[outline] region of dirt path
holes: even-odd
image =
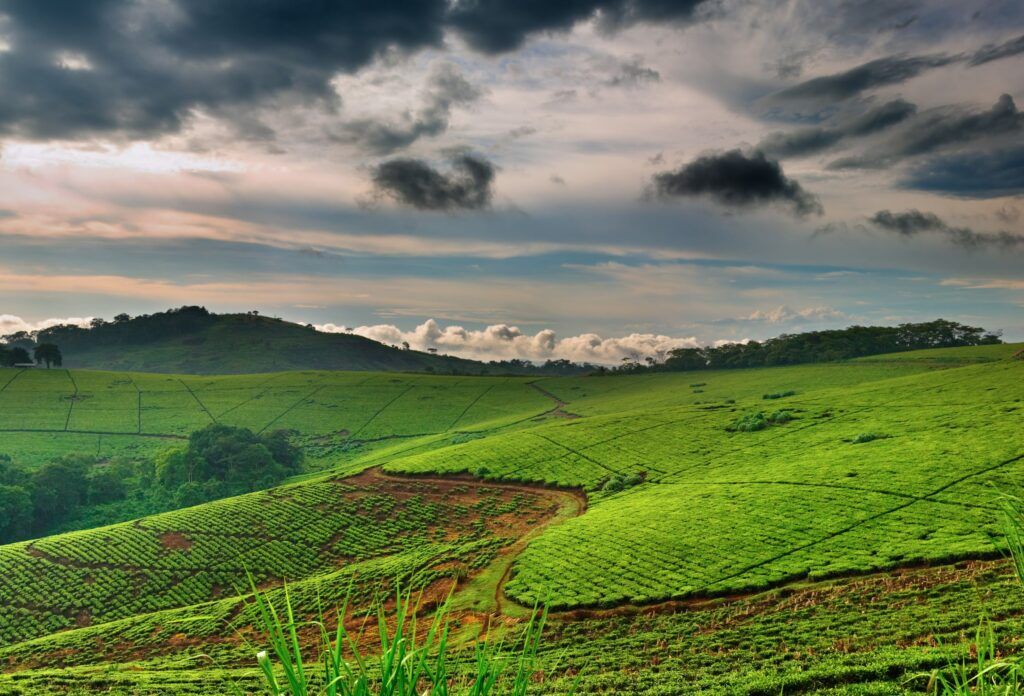
[[[463,486],[468,483],[495,489],[520,492],[546,500],[554,508],[553,512],[545,516],[512,544],[501,549],[493,561],[458,585],[452,597],[452,611],[466,611],[493,616],[527,616],[530,610],[505,597],[504,588],[511,575],[513,564],[528,544],[546,529],[583,514],[587,508],[587,497],[583,490],[504,482],[494,482],[463,474],[440,476],[433,475],[391,474],[385,472],[378,466],[353,477],[346,477],[346,482],[361,478],[367,481],[385,481],[392,484],[426,482],[442,489]]]

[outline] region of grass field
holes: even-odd
[[[303,603],[339,602],[350,586],[362,601],[397,579],[438,599],[453,587],[462,628],[472,633],[497,614],[501,623],[519,622],[536,600],[557,609],[545,651],[547,693],[570,688],[563,669],[583,670],[583,693],[897,694],[924,688],[906,678],[963,651],[982,614],[994,617],[1004,648],[1012,653],[1024,637],[1024,603],[1003,554],[998,492],[1016,489],[1024,471],[1024,362],[1010,358],[1021,346],[989,347],[919,352],[813,366],[611,377],[503,378],[320,372],[204,377],[55,370],[0,370],[0,451],[31,467],[68,452],[147,458],[212,421],[263,430],[289,428],[307,452],[309,473],[274,489],[107,527],[0,547],[0,693],[113,689],[115,693],[218,693],[217,684],[255,685],[249,614],[236,596],[247,568],[272,594],[285,578]]]

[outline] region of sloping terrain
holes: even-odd
[[[54,343],[61,347],[66,367],[91,369],[188,374],[242,374],[294,370],[374,370],[482,374],[491,369],[483,362],[392,347],[351,333],[322,333],[309,326],[251,314],[212,314],[200,308],[183,308],[86,329],[72,326],[46,329],[37,337],[37,341]],[[14,344],[32,345],[12,338]]]
[[[0,547],[0,694],[21,684],[57,683],[198,694],[218,679],[252,679],[251,650],[242,639],[248,619],[234,595],[247,567],[269,588],[289,578],[303,599],[337,601],[353,582],[361,598],[395,578],[440,594],[453,584],[468,626],[486,613],[522,614],[521,606],[545,599],[562,611],[551,633],[550,657],[567,654],[573,669],[590,666],[584,691],[674,693],[793,693],[831,688],[837,693],[905,693],[901,675],[935,664],[950,650],[939,645],[974,629],[987,598],[1005,627],[1020,626],[1021,601],[1002,562],[940,567],[956,560],[998,558],[1002,546],[997,495],[1017,485],[1024,470],[1024,362],[1011,357],[1019,345],[914,353],[833,364],[702,373],[530,380],[311,373],[206,379],[77,372],[0,373],[0,409],[10,427],[0,448],[29,461],[83,442],[98,450],[143,452],[215,419],[254,428],[291,427],[321,466],[338,460],[337,468],[275,489],[113,526]],[[184,673],[201,654],[212,657],[205,684]],[[856,575],[924,565],[939,566],[856,579]]]

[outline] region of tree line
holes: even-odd
[[[853,326],[845,329],[817,331],[789,335],[784,334],[772,339],[703,347],[673,349],[662,361],[651,360],[645,365],[638,359],[628,359],[613,372],[673,371],[691,371],[778,366],[837,361],[882,354],[934,348],[949,348],[1003,343],[998,333],[988,332],[984,329],[941,319],[920,323],[905,323],[894,327],[876,326]]]
[[[9,455],[0,455],[0,544],[60,532],[67,528],[93,527],[271,487],[287,477],[299,472],[303,459],[302,451],[290,443],[290,432],[280,430],[258,436],[248,429],[213,424],[191,434],[186,443],[150,459],[135,460],[124,458],[102,459],[91,455],[67,454],[31,471],[17,465]]]

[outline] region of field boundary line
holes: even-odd
[[[256,433],[257,435],[261,434],[271,426],[290,412],[307,400],[326,387],[328,385],[319,385],[309,393],[304,395],[298,400],[272,419],[266,424]]]
[[[16,371],[14,375],[0,388],[0,393],[6,390],[6,388],[25,372],[28,370],[23,368]]]
[[[361,425],[359,429],[351,433],[346,440],[347,441],[355,439],[355,436],[361,432],[382,413],[388,408],[416,387],[415,383],[410,385],[376,411],[370,418]]]
[[[715,585],[740,576],[752,570],[763,567],[780,559],[806,549],[817,544],[831,540],[863,525],[904,509],[919,502],[934,503],[939,502],[927,499],[973,477],[981,475],[1024,459],[1024,453],[963,476],[945,484],[927,494],[924,499],[914,499],[895,507],[870,516],[856,523],[836,532],[786,551],[764,561],[754,564],[729,575],[717,579],[701,588],[705,591]]]
[[[684,486],[712,486],[773,485],[803,487],[822,488],[855,492],[870,493],[914,500],[924,502],[987,510],[996,510],[996,508],[988,506],[954,501],[936,500],[926,497],[936,493],[929,493],[924,496],[918,496],[907,493],[900,493],[872,488],[813,482],[783,481],[757,480],[753,481],[700,481],[669,483],[652,482],[653,485]]]
[[[70,403],[66,417],[64,431],[68,431],[72,414],[79,392],[79,388],[70,370],[65,368],[65,372],[71,383],[74,389],[74,390],[69,399]]]
[[[445,429],[446,431],[453,430],[455,427],[469,411],[474,406],[488,393],[494,388],[495,384],[493,383],[488,385],[486,389],[479,393],[463,410],[456,418],[449,427]]]
[[[285,373],[278,373],[261,382],[256,388],[263,387],[261,391],[255,395],[248,398],[230,407],[218,414],[217,418],[221,418],[235,410],[259,398],[268,392],[271,387],[267,385]]]
[[[76,430],[63,430],[55,428],[0,428],[0,432],[5,433],[42,433],[59,434],[63,433],[70,434],[100,435],[134,437],[187,440],[188,436],[173,434],[151,433],[140,433],[120,431]]]
[[[129,380],[137,393],[137,434],[142,434],[142,392],[138,385],[130,373],[127,374]]]
[[[583,453],[568,446],[551,439],[544,435],[532,431],[531,434],[552,444],[563,449],[569,453],[576,455],[607,471],[612,474],[618,474],[619,472]]]
[[[214,423],[218,423],[217,419],[213,415],[188,384],[179,378],[178,380],[182,385],[192,396],[196,402],[211,420]]]

